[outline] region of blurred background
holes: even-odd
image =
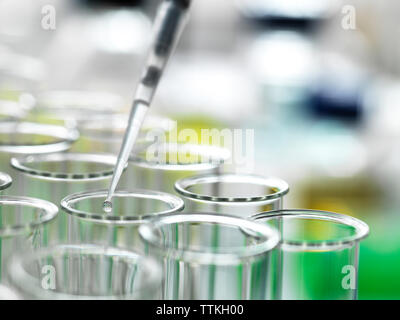
[[[284,206],[329,210],[347,214],[360,218],[369,224],[371,232],[361,247],[359,299],[400,299],[400,143],[400,48],[399,1],[343,0],[194,0],[190,18],[176,52],[172,58],[158,89],[152,111],[178,121],[178,129],[231,128],[254,129],[255,148],[254,173],[281,177],[289,183],[291,190]],[[22,92],[29,92],[33,97],[45,90],[79,90],[104,91],[120,95],[128,110],[149,43],[152,21],[159,1],[151,0],[34,0],[0,0],[0,97],[12,100]],[[55,11],[55,20],[49,17]]]

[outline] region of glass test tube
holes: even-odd
[[[368,235],[369,231],[368,225],[357,219],[346,215],[322,211],[297,209],[291,210],[281,210],[254,215],[250,219],[260,223],[280,227],[281,238],[279,246],[272,252],[280,267],[277,275],[280,283],[278,288],[279,294],[276,298],[301,300],[308,299],[341,299],[357,299],[357,278],[359,266],[359,242]]]
[[[8,174],[1,172],[0,173],[0,195],[2,195],[4,190],[10,187],[12,183],[12,179]]]
[[[289,187],[286,182],[278,178],[266,177],[244,174],[224,174],[216,175],[211,174],[207,175],[199,175],[185,178],[178,180],[175,184],[175,189],[179,194],[185,198],[185,211],[192,212],[214,212],[225,213],[238,216],[245,218],[255,213],[280,209],[282,208],[283,198],[289,191]]]
[[[81,138],[90,143],[90,148],[94,148],[102,152],[112,153],[118,155],[130,115],[118,113],[113,115],[95,115],[82,122],[78,125],[79,132],[81,133]],[[165,139],[166,134],[175,126],[175,122],[169,118],[156,115],[148,115],[142,125],[138,139],[134,147],[133,154],[144,150],[153,143],[162,141],[157,141],[157,138],[166,140]]]
[[[133,176],[133,184],[139,188],[163,191],[171,193],[175,193],[174,184],[178,179],[200,173],[218,173],[224,162],[230,158],[230,150],[214,146],[189,144],[165,143],[156,145],[153,145],[142,152],[131,157],[128,164],[132,166]]]
[[[105,152],[118,155],[125,132],[129,115],[120,113],[109,116],[105,115],[96,115],[89,118],[89,119],[78,124],[78,129],[81,135],[80,141],[72,148],[75,150],[84,150],[86,153],[89,150],[96,150],[101,152]],[[168,132],[175,126],[175,122],[168,118],[155,115],[148,115],[141,128],[138,139],[133,148],[132,154],[136,154],[144,151],[151,145],[159,142],[158,140],[164,139]],[[128,166],[125,172],[122,176],[118,186],[121,189],[129,190],[135,187],[134,180],[134,171],[132,166]]]
[[[62,153],[56,153],[36,155],[30,155],[11,159],[11,165],[17,172],[16,178],[20,181],[21,191],[24,195],[44,199],[53,202],[59,206],[63,198],[72,193],[81,192],[88,190],[108,187],[117,159],[115,155],[103,154],[79,153],[64,152]],[[49,243],[68,241],[71,235],[68,235],[71,218],[62,212],[48,227],[48,239]]]
[[[150,258],[131,251],[109,247],[88,244],[77,245],[67,244],[41,249],[25,255],[13,255],[10,265],[10,274],[12,282],[24,298],[54,300],[86,300],[93,299],[108,300],[121,299],[125,300],[154,299],[159,299],[161,280],[161,269],[157,262]]]
[[[157,219],[153,219],[139,228],[139,233],[147,247],[150,255],[156,257],[164,265],[163,299],[202,299],[206,300],[219,299],[264,299],[269,283],[265,279],[269,277],[270,262],[269,258],[270,252],[278,243],[279,239],[278,232],[273,228],[259,228],[267,226],[244,219],[223,214],[203,213],[168,214]],[[215,245],[214,238],[216,227],[218,231],[218,245]]]
[[[183,200],[176,196],[161,192],[146,190],[119,191],[117,190],[113,198],[113,204],[112,211],[106,214],[103,210],[103,202],[107,195],[107,189],[73,194],[66,197],[62,200],[61,205],[62,209],[71,216],[73,221],[72,226],[72,231],[73,235],[71,240],[75,243],[93,243],[121,247],[138,250],[142,250],[143,246],[138,233],[139,226],[147,219],[151,217],[158,217],[170,213],[181,211],[184,205]]]
[[[41,247],[46,240],[43,231],[43,227],[57,216],[58,208],[50,202],[39,199],[25,197],[4,195],[0,197],[0,283],[7,283],[8,278],[7,267],[7,263],[12,253],[29,251]]]
[[[6,122],[0,122],[0,171],[6,172],[10,174],[14,181],[14,185],[10,190],[11,193],[18,194],[22,194],[18,181],[16,180],[13,172],[10,167],[10,160],[12,156],[24,154],[39,154],[66,151],[79,136],[78,132],[73,129],[68,129],[62,126],[42,124],[30,122],[24,122],[8,121]]]

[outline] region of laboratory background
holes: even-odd
[[[237,157],[222,170],[233,174],[278,177],[274,181],[283,191],[277,208],[300,208],[340,213],[364,222],[369,228],[368,236],[359,243],[358,295],[358,299],[400,299],[400,48],[399,1],[347,0],[193,0],[185,27],[160,81],[134,149],[138,156],[146,147],[146,132],[156,132],[170,142],[197,143],[224,160],[223,139],[201,140],[203,130],[230,130]],[[46,235],[61,240],[79,238],[82,244],[106,232],[88,224],[99,217],[82,214],[94,201],[100,208],[103,198],[99,193],[89,194],[80,207],[78,197],[65,197],[95,189],[108,189],[110,180],[103,181],[100,177],[110,175],[121,145],[136,87],[140,79],[152,39],[153,23],[161,0],[0,0],[0,171],[11,177],[13,184],[1,191],[4,197],[32,197],[53,202],[53,206],[42,204],[51,221],[56,206],[64,222],[75,227]],[[179,212],[184,198],[186,211],[189,201],[172,186],[181,177],[177,172],[160,173],[163,168],[147,166],[136,158],[129,162],[120,182],[120,189],[138,186],[150,191],[146,199],[153,197],[168,204],[168,210]],[[336,298],[335,294],[318,295],[319,291],[330,290],[318,274],[323,265],[319,258],[306,275],[314,293],[303,294],[301,298]],[[3,283],[11,290],[16,282],[23,281],[23,268],[30,262],[14,260],[18,273]],[[214,277],[218,287],[218,272],[213,274],[215,266],[201,274],[203,278]],[[0,234],[4,247],[12,235],[6,227]],[[89,267],[95,275],[101,268],[90,259]],[[73,161],[90,162],[91,173]],[[327,256],[325,262],[331,266],[336,256]],[[200,166],[191,168],[193,174],[202,173]],[[44,237],[34,231],[30,238]],[[225,297],[217,292],[209,298]],[[180,188],[197,181],[185,181]],[[85,222],[77,222],[78,218],[90,218]],[[194,132],[199,141],[190,140]],[[179,293],[171,297],[188,298]],[[51,170],[63,172],[53,176]],[[161,196],[154,191],[168,192]],[[294,265],[301,263],[293,257]],[[4,208],[4,222],[8,213]],[[52,147],[54,152],[43,151]]]

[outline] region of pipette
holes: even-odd
[[[148,109],[152,101],[154,94],[167,62],[173,51],[184,27],[191,0],[164,0],[157,12],[155,19],[153,34],[153,40],[142,75],[141,79],[136,89],[135,95],[129,118],[128,124],[118,157],[111,182],[106,199],[103,204],[104,211],[109,212],[112,208],[112,198],[118,183],[138,135]]]

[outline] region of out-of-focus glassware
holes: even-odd
[[[82,139],[88,142],[83,147],[96,149],[97,151],[108,152],[118,154],[127,125],[129,115],[127,114],[118,113],[111,116],[109,115],[94,115],[86,120],[81,122],[78,127]],[[146,118],[141,128],[137,143],[135,145],[133,151],[135,153],[142,151],[147,147],[156,142],[166,142],[168,132],[175,127],[175,122],[172,120],[166,117],[155,115],[149,115]]]
[[[70,241],[76,243],[94,243],[127,248],[143,251],[143,246],[139,238],[138,228],[143,222],[152,217],[161,217],[166,214],[181,211],[184,205],[183,201],[178,197],[166,193],[147,190],[116,191],[113,200],[113,207],[110,213],[103,212],[103,203],[108,191],[105,189],[72,194],[64,198],[61,202],[61,207],[71,217],[71,237]]]
[[[52,91],[42,92],[37,95],[37,106],[34,110],[38,116],[73,121],[77,122],[86,121],[94,116],[102,115],[105,116],[110,116],[123,110],[125,106],[125,102],[119,95],[107,92],[85,91],[73,91],[61,90],[59,91]]]
[[[64,151],[70,148],[73,143],[78,139],[79,133],[74,129],[70,129],[62,126],[43,124],[21,121],[5,121],[0,123],[0,171],[7,172],[14,178],[13,173],[10,169],[10,160],[14,155],[29,154],[39,154]],[[10,191],[20,193],[18,182],[14,179],[15,183]]]
[[[18,181],[21,194],[28,196],[35,197],[50,201],[59,206],[62,199],[71,193],[82,192],[86,190],[101,188],[107,188],[112,175],[116,161],[115,155],[103,154],[77,153],[64,152],[36,155],[29,155],[16,158],[12,158],[10,162],[12,167],[17,170],[16,180]],[[55,221],[48,226],[48,242],[66,242],[69,238],[68,234],[70,227],[71,219],[66,214],[60,214]]]
[[[179,194],[185,198],[185,211],[192,212],[210,212],[225,213],[246,218],[254,213],[282,209],[283,197],[289,192],[289,185],[284,181],[277,178],[268,178],[254,175],[236,174],[217,174],[215,175],[201,175],[189,177],[178,180],[175,184],[175,189]]]
[[[257,222],[277,227],[281,234],[280,244],[273,253],[274,259],[278,265],[275,282],[278,289],[276,298],[301,300],[306,299],[356,299],[358,286],[359,256],[359,242],[369,234],[369,226],[361,221],[352,217],[340,214],[323,211],[295,209],[291,210],[280,210],[253,215],[250,219]]]
[[[46,74],[46,69],[44,63],[39,59],[14,52],[14,51],[7,47],[0,46],[0,98],[11,100],[18,100],[17,97],[24,93],[31,92],[36,93],[43,85],[43,80]]]
[[[7,283],[8,277],[7,263],[8,263],[11,255],[17,252],[31,251],[46,245],[46,236],[44,232],[44,226],[51,221],[57,216],[58,210],[54,204],[44,200],[26,197],[4,195],[0,197],[0,282]]]
[[[12,183],[12,179],[8,174],[1,172],[0,173],[0,195],[2,194],[4,190],[10,187]]]
[[[184,177],[201,173],[214,173],[219,172],[225,161],[230,158],[230,151],[226,149],[214,146],[177,143],[162,143],[160,144],[154,144],[143,151],[134,155],[129,159],[129,163],[132,167],[132,176],[135,187],[146,189],[156,190],[174,193],[174,182]]]
[[[91,299],[110,300],[121,299],[125,300],[158,299],[161,285],[161,269],[155,261],[132,251],[126,251],[121,249],[85,244],[79,245],[60,245],[39,250],[26,254],[13,255],[10,265],[10,270],[12,282],[25,298],[31,299],[64,300],[87,300]]]
[[[19,120],[25,117],[26,115],[26,109],[25,111],[18,102],[9,100],[1,99],[0,97],[0,121],[12,121]]]
[[[272,249],[278,244],[279,236],[277,231],[272,228],[259,228],[264,226],[245,219],[222,214],[204,214],[187,213],[166,215],[142,225],[139,229],[140,236],[148,247],[149,255],[154,256],[163,263],[164,269],[163,299],[202,299],[206,300],[217,299],[264,299],[269,285],[267,279],[271,270],[269,260],[269,255]]]

